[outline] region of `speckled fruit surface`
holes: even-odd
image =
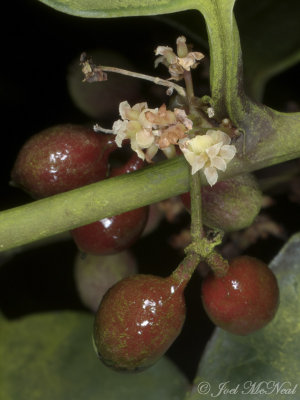
[[[262,328],[272,320],[276,313],[279,303],[279,290],[276,277],[266,264],[252,257],[245,256],[241,256],[231,260],[228,272],[225,277],[219,278],[215,277],[212,272],[204,279],[202,286],[202,297],[203,305],[210,319],[218,326],[234,334],[241,335],[246,335]]]
[[[114,140],[114,135],[107,135],[95,133],[92,129],[77,125],[66,124],[49,128],[31,137],[20,150],[11,174],[12,181],[17,186],[21,187],[35,198],[41,198],[74,189],[104,179],[107,175],[109,154],[116,149],[116,144]]]
[[[98,355],[106,365],[118,370],[133,371],[139,371],[151,366],[163,355],[180,333],[185,319],[185,303],[183,295],[184,285],[180,285],[172,277],[166,278],[141,274],[127,278],[119,282],[110,289],[104,297],[96,314],[94,329],[94,344]]]

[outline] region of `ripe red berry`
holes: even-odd
[[[72,236],[79,249],[84,252],[99,255],[114,254],[130,247],[139,238],[143,231],[147,222],[149,207],[142,207],[115,216],[106,218],[87,225],[82,226],[71,231]],[[111,176],[114,176],[134,171],[143,167],[144,162],[134,153],[125,165],[112,170]]]
[[[12,170],[11,177],[14,184],[22,188],[35,198],[41,198],[70,190],[98,181],[107,177],[108,163],[108,158],[111,152],[117,148],[113,135],[107,135],[95,133],[92,129],[77,125],[66,124],[49,128],[31,137],[23,146],[18,155],[14,166]]]
[[[96,314],[94,329],[94,339],[95,349],[99,357],[106,365],[118,370],[137,371],[147,368],[156,362],[167,350],[179,334],[182,328],[185,318],[185,303],[183,293],[185,285],[180,284],[174,277],[163,278],[150,275],[135,275],[119,282],[110,289],[104,297]]]
[[[227,273],[224,277],[218,278],[211,271],[204,280],[202,286],[202,297],[203,305],[210,319],[218,326],[234,334],[241,335],[246,335],[262,328],[272,320],[276,313],[279,303],[279,290],[276,277],[266,264],[255,258],[246,256],[241,256],[232,260],[229,265],[229,269]]]
[[[71,234],[75,242],[80,250],[87,253],[102,255],[113,254],[130,247],[140,236],[146,224],[148,216],[148,207],[143,207],[119,215],[103,219],[87,225],[82,226],[71,231]]]

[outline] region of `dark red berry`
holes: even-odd
[[[108,165],[108,158],[111,152],[117,148],[113,135],[107,135],[95,133],[92,129],[77,125],[66,124],[49,128],[31,137],[23,146],[18,155],[14,166],[12,170],[11,177],[14,184],[22,188],[35,198],[41,198],[70,190],[98,181],[107,177]]]
[[[144,207],[133,210],[111,217],[106,218],[87,225],[82,226],[71,231],[72,236],[79,249],[88,253],[101,255],[112,254],[119,252],[133,245],[142,233],[147,223],[149,207]],[[145,163],[134,153],[127,163],[123,166],[112,170],[111,177],[118,175],[135,171],[143,167]]]
[[[149,275],[135,275],[119,282],[110,289],[104,297],[96,314],[94,329],[94,338],[95,350],[102,361],[108,366],[118,370],[135,371],[143,370],[156,362],[166,351],[180,333],[185,319],[185,303],[183,293],[185,285],[181,285],[172,276],[165,278]]]
[[[228,272],[224,277],[218,278],[211,271],[204,280],[202,286],[202,297],[203,305],[210,319],[218,326],[234,334],[241,335],[247,335],[262,328],[272,320],[276,313],[279,303],[279,290],[276,277],[266,264],[252,257],[245,256],[241,256],[234,259],[230,262]]]
[[[103,255],[116,253],[129,247],[139,238],[145,227],[148,216],[148,207],[143,207],[119,215],[103,219],[95,222],[75,229],[70,232],[75,242],[80,250],[87,253]]]

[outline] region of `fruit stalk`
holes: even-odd
[[[171,276],[173,280],[174,280],[180,284],[178,285],[183,287],[181,288],[184,289],[198,265],[200,261],[200,257],[199,255],[195,253],[191,253],[186,256],[183,260],[173,272]]]

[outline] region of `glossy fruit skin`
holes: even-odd
[[[129,276],[137,273],[137,265],[134,257],[130,253],[129,251],[124,251],[117,254],[107,256],[78,253],[75,260],[74,271],[74,278],[78,294],[83,304],[95,314],[103,297],[109,288],[122,279]]]
[[[143,370],[151,366],[164,354],[180,333],[185,319],[185,302],[183,294],[184,287],[179,285],[172,277],[166,278],[140,274],[122,280],[112,287],[105,295],[96,314],[94,328],[94,341],[95,349],[99,357],[106,365],[115,369],[133,372]]]
[[[254,177],[250,174],[244,174],[217,183],[213,186],[202,186],[202,193],[203,222],[207,227],[220,229],[226,232],[230,232],[243,229],[251,225],[254,219],[258,214],[261,208],[262,199],[262,195],[258,185]],[[190,192],[181,195],[181,198],[186,208],[190,211]]]
[[[141,235],[146,225],[148,218],[149,207],[143,207],[114,216],[106,218],[87,225],[82,226],[71,231],[72,236],[79,249],[84,252],[97,255],[104,255],[115,254],[132,246]],[[125,165],[121,167],[113,169],[110,175],[111,177],[135,171],[143,167],[145,163],[134,153]]]
[[[105,255],[117,253],[132,246],[142,233],[146,224],[148,216],[148,207],[143,207],[119,215],[103,219],[95,222],[75,229],[70,232],[79,249],[84,252],[97,255]]]
[[[204,280],[202,286],[202,299],[203,305],[210,319],[218,326],[225,330],[237,335],[247,335],[262,328],[272,320],[276,313],[279,303],[279,290],[276,277],[266,264],[255,258],[246,256],[241,256],[234,259],[230,262],[228,273],[223,278],[218,278],[211,271]]]
[[[92,183],[96,182],[107,177],[108,165],[108,158],[111,152],[117,148],[113,135],[107,135],[96,133],[91,129],[78,125],[66,124],[64,125],[58,125],[47,129],[33,136],[24,144],[19,153],[11,173],[11,177],[14,184],[22,188],[34,198],[42,198],[73,189]]]

